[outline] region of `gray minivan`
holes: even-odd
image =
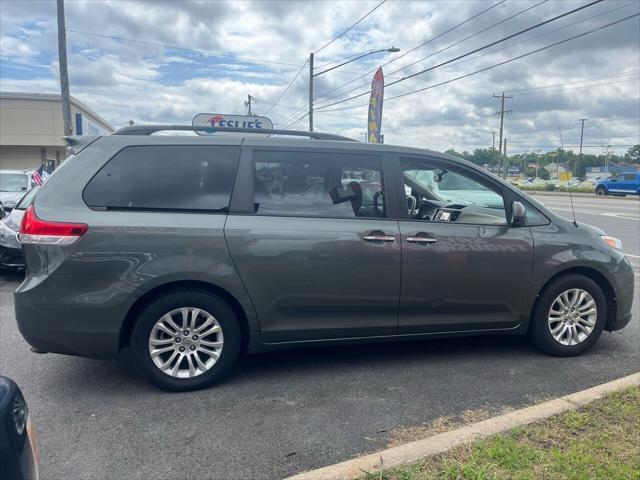
[[[41,188],[22,221],[20,236],[26,259],[26,277],[15,293],[16,316],[21,333],[35,350],[91,357],[114,357],[127,347],[140,374],[156,386],[172,391],[206,387],[228,372],[242,354],[298,346],[489,334],[528,334],[540,349],[553,355],[578,355],[594,344],[602,332],[622,329],[631,319],[634,274],[618,240],[597,229],[561,218],[530,197],[485,170],[453,156],[419,149],[361,143],[335,135],[272,130],[262,137],[237,128],[231,136],[210,128],[211,135],[151,135],[161,131],[197,129],[181,126],[133,126],[104,137],[69,137],[74,152]]]

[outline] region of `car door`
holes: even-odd
[[[532,270],[533,252],[532,236],[529,227],[512,227],[509,223],[510,208],[506,208],[513,199],[500,183],[476,169],[451,162],[421,157],[399,157],[401,179],[408,199],[408,208],[401,213],[402,261],[401,296],[399,315],[399,330],[400,334],[472,331],[495,329],[510,329],[518,326],[526,314],[526,307]]]
[[[619,182],[618,187],[622,193],[628,194],[632,194],[636,193],[637,188],[637,184],[636,179],[637,175],[634,173],[625,173],[620,175],[621,179]]]
[[[386,207],[385,174],[380,153],[360,153],[292,147],[274,148],[257,146],[244,148],[230,213],[225,226],[225,234],[232,257],[258,314],[262,337],[265,342],[282,342],[396,334],[401,260],[399,227]]]

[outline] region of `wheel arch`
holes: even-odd
[[[198,290],[218,296],[230,306],[238,318],[242,332],[242,343],[241,350],[244,354],[247,348],[250,329],[247,314],[241,304],[233,295],[223,288],[209,282],[194,280],[183,280],[179,281],[174,281],[162,284],[155,287],[146,292],[137,299],[128,311],[122,324],[119,335],[118,352],[129,346],[131,334],[137,318],[142,309],[155,298],[164,293],[182,290]]]
[[[559,278],[572,274],[578,274],[589,278],[595,282],[602,290],[606,300],[607,312],[607,317],[604,330],[608,330],[607,326],[614,322],[616,318],[617,305],[615,292],[613,286],[606,276],[596,269],[582,266],[575,266],[559,271],[549,278],[542,286],[537,293],[532,311],[532,318],[535,313],[539,303],[541,295],[550,284]],[[531,322],[528,323],[530,329]]]

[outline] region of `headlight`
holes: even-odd
[[[606,235],[602,235],[601,237],[603,242],[607,245],[615,249],[622,251],[622,242],[618,239],[617,238]]]

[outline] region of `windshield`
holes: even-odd
[[[34,187],[24,196],[14,208],[20,210],[26,210],[28,207],[32,202],[34,197],[37,192],[39,187]]]
[[[28,186],[28,178],[26,174],[18,173],[0,173],[0,191],[5,192],[17,192],[26,191]]]

